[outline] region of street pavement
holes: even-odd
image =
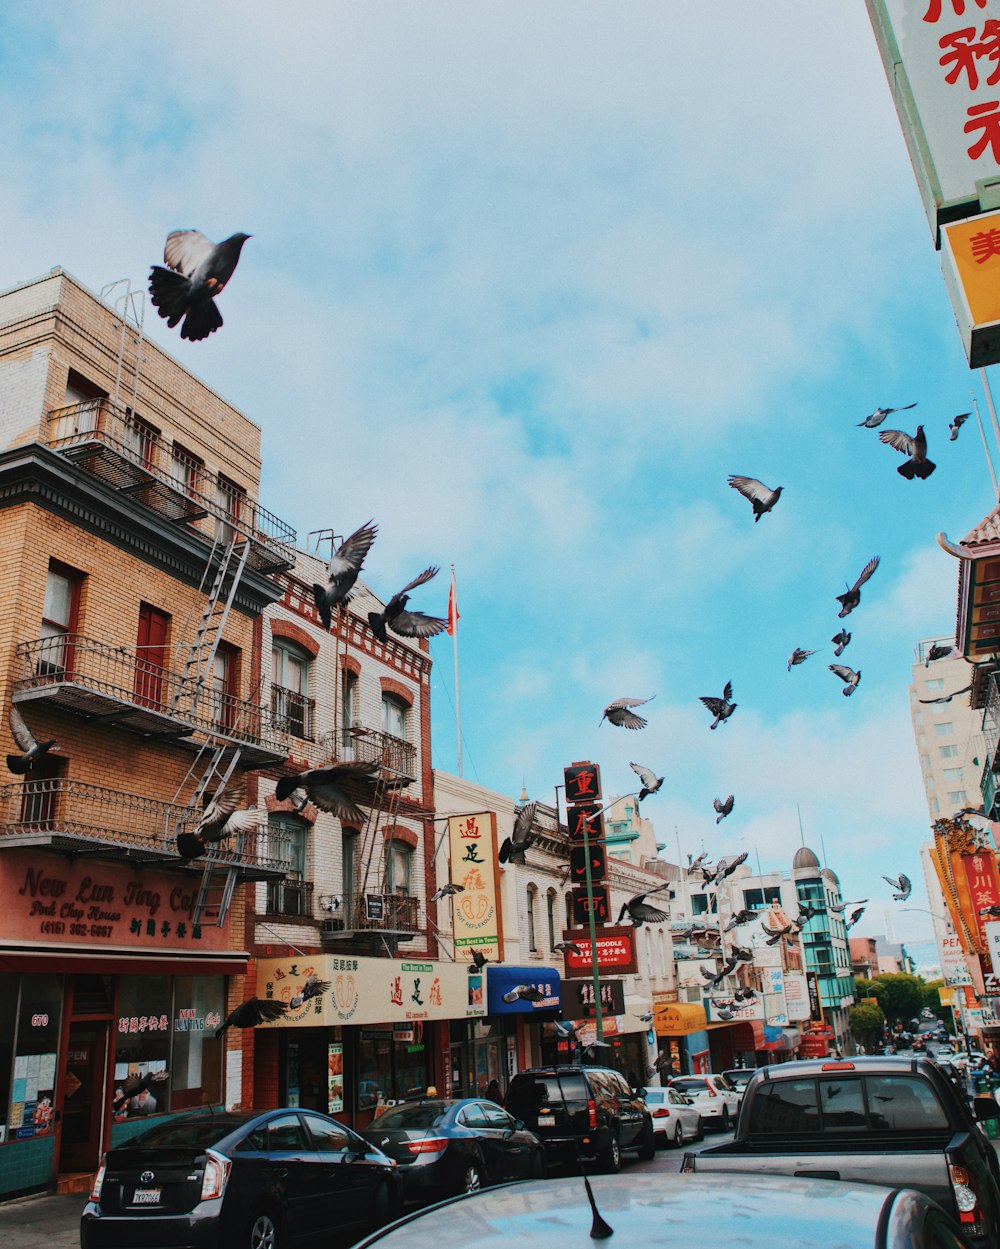
[[[0,1205],[0,1248],[5,1249],[79,1249],[79,1231],[80,1215],[86,1204],[87,1194],[30,1197]],[[732,1132],[725,1134],[711,1134],[702,1142],[685,1145],[682,1149],[659,1150],[652,1160],[644,1162],[626,1159],[623,1164],[623,1175],[632,1172],[678,1172],[685,1152],[732,1140]],[[329,1249],[346,1249],[352,1241],[346,1239],[342,1245],[331,1244]]]

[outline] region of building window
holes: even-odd
[[[349,732],[355,721],[359,721],[358,676],[350,670],[345,668],[342,673],[342,716],[341,721],[344,731],[345,744],[350,741]]]
[[[566,929],[570,929],[574,927],[573,897],[571,892],[565,893],[565,925]]]
[[[143,602],[140,606],[137,634],[134,691],[136,700],[141,706],[157,708],[163,705],[163,683],[167,654],[167,638],[170,620],[169,615]]]
[[[939,747],[939,755],[942,759],[947,758],[954,758],[958,756],[958,749],[956,745],[947,745]]]
[[[236,536],[234,527],[240,521],[246,506],[246,492],[244,488],[219,474],[216,484],[216,504],[224,519],[220,519],[217,529],[217,535],[222,542],[231,543]]]
[[[236,715],[236,691],[238,687],[238,651],[224,643],[220,643],[213,659],[212,670],[208,680],[208,686],[212,718],[217,727],[226,729],[234,727]]]
[[[967,794],[965,790],[949,791],[947,796],[949,803],[955,806],[961,806],[967,802]]]
[[[934,726],[936,736],[943,737],[948,736],[952,736],[954,732],[954,726],[952,722],[945,722],[943,723],[939,723]]]
[[[948,781],[959,781],[962,779],[963,769],[959,767],[953,767],[943,769],[943,777]]]
[[[174,441],[171,452],[171,476],[178,486],[185,494],[192,495],[198,492],[204,469],[204,461],[178,443]]]
[[[923,712],[915,712],[913,716],[913,723],[917,726],[923,725]]]
[[[345,826],[342,830],[342,909],[348,927],[353,927],[356,897],[356,851],[359,839],[359,831]]]
[[[312,740],[314,734],[313,721],[313,701],[308,697],[311,657],[302,648],[287,640],[275,638],[272,642],[272,675],[271,710],[274,717],[296,737]]]
[[[72,664],[73,636],[77,629],[82,576],[61,565],[50,563],[47,576],[37,668],[39,674],[48,675],[68,670]]]
[[[920,762],[922,770],[925,772],[930,771],[931,763],[929,755],[923,754],[920,757]]]
[[[648,926],[645,931],[645,950],[646,972],[648,979],[652,979],[654,974],[653,967],[652,934]]]
[[[666,944],[665,932],[661,928],[658,932],[659,971],[661,978],[667,977]]]
[[[410,896],[411,892],[412,849],[402,841],[392,841],[389,846],[388,859],[388,891],[399,896]]]
[[[266,858],[281,863],[285,870],[285,879],[267,882],[267,913],[276,915],[302,916],[311,914],[310,887],[305,880],[307,824],[288,813],[272,813],[268,818]]]
[[[944,689],[944,678],[934,678],[926,681],[926,689],[929,691],[940,691]]]
[[[527,926],[528,944],[529,950],[533,952],[537,950],[535,927],[535,895],[536,891],[533,886],[528,886],[526,891],[527,913]]]
[[[132,459],[148,470],[155,465],[160,431],[148,422],[131,412],[128,412],[125,419],[123,439],[125,447]]]
[[[384,732],[402,740],[406,740],[407,706],[398,698],[390,694],[384,693],[382,697],[382,728]]]
[[[547,906],[547,916],[549,943],[549,949],[552,950],[555,945],[557,939],[556,935],[555,912],[556,895],[554,891],[549,891],[546,898]]]

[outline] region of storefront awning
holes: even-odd
[[[677,1003],[654,1005],[654,1030],[658,1036],[679,1037],[706,1030],[707,1018],[703,1006],[693,1003]]]
[[[769,1052],[792,1052],[799,1048],[801,1033],[799,1029],[792,1027],[782,1027],[767,1025],[764,1029],[764,1036],[763,1043],[756,1048]]]
[[[487,1011],[488,1015],[513,1014],[534,1014],[559,1010],[561,1006],[561,985],[559,972],[552,968],[543,966],[515,966],[487,964],[485,969],[487,989]],[[538,1001],[531,1001],[518,997],[511,1001],[504,1000],[504,995],[513,995],[518,986],[531,986],[538,989],[544,996]]]
[[[745,1020],[733,1025],[732,1038],[732,1044],[734,1049],[745,1052],[754,1051],[763,1047],[765,1040],[765,1027],[763,1021],[755,1019],[751,1020]]]
[[[250,954],[244,951],[224,950],[180,951],[174,955],[137,948],[129,949],[101,949],[46,945],[42,947],[22,945],[3,947],[0,951],[0,965],[5,972],[59,972],[73,974],[213,975],[241,975],[246,973]]]

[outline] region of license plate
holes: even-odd
[[[552,1114],[539,1114],[538,1119],[538,1124],[540,1127],[555,1126],[555,1116]]]
[[[161,1199],[161,1188],[134,1189],[133,1200],[133,1204],[137,1205],[141,1204],[150,1205],[159,1204]]]

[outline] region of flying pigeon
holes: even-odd
[[[179,854],[185,859],[192,860],[204,854],[209,844],[215,844],[230,836],[240,833],[253,833],[267,826],[268,814],[265,809],[254,807],[243,807],[247,796],[245,783],[241,782],[224,789],[213,797],[207,791],[203,796],[203,814],[194,833],[179,832],[176,840]]]
[[[599,726],[605,718],[614,725],[630,729],[637,730],[645,727],[649,721],[628,709],[642,705],[651,700],[655,695],[645,699],[639,699],[623,697],[615,700],[608,704],[603,713]]]
[[[871,414],[858,424],[858,427],[863,427],[873,429],[883,423],[887,416],[896,412],[909,410],[918,405],[914,403],[900,407],[884,408],[879,407]]]
[[[449,896],[455,895],[465,890],[464,886],[449,882],[436,890],[431,896],[430,901],[435,902]]]
[[[715,1014],[720,1021],[727,1022],[732,1021],[735,1017],[735,1016],[732,1010],[726,1007],[717,1007],[715,1010]]]
[[[854,902],[846,901],[836,904],[829,905],[827,909],[832,913],[841,914],[849,907],[859,906],[867,902],[869,899],[862,899]]]
[[[790,672],[792,666],[796,666],[802,664],[810,656],[818,652],[811,650],[807,650],[800,648],[795,648],[789,657],[787,663],[787,668],[786,670]]]
[[[525,864],[525,851],[534,843],[535,835],[532,829],[537,803],[532,801],[527,803],[517,810],[511,837],[505,839],[498,850],[498,859],[500,863]]]
[[[931,662],[951,656],[955,651],[954,646],[935,643],[928,649],[925,658],[925,670]]]
[[[912,888],[912,883],[906,875],[901,873],[896,879],[890,878],[884,875],[882,877],[893,889],[899,891],[893,894],[894,900],[901,901],[905,901],[909,898]]]
[[[728,484],[751,502],[754,514],[755,524],[761,516],[774,508],[784,488],[780,486],[772,490],[757,479],[732,474],[728,479]]]
[[[649,769],[638,763],[630,762],[630,767],[639,776],[642,786],[637,798],[637,802],[641,802],[646,797],[658,792],[664,781],[665,777],[658,777]]]
[[[932,474],[936,465],[926,457],[927,447],[926,438],[922,425],[918,425],[915,433],[912,437],[903,431],[893,430],[882,431],[879,435],[880,441],[908,457],[906,461],[897,468],[897,472],[906,479],[911,480],[915,477],[925,479]]]
[[[721,723],[725,722],[733,713],[738,705],[730,701],[733,693],[731,681],[727,681],[721,698],[701,695],[700,700],[716,718],[710,727],[713,731]]]
[[[691,855],[687,855],[689,860],[687,868],[687,874],[691,874],[700,868],[704,861],[708,856],[708,852],[704,851],[692,860]]]
[[[374,520],[369,520],[343,541],[331,558],[328,567],[328,581],[326,587],[316,582],[312,587],[314,600],[323,624],[327,630],[331,629],[333,608],[348,602],[364,561],[377,535],[378,527]]]
[[[718,984],[734,971],[740,960],[730,955],[726,959],[721,969],[717,972],[708,970],[703,967],[700,968],[701,974],[706,982],[706,987],[710,984],[714,986]]]
[[[861,677],[861,670],[856,671],[845,665],[834,664],[829,666],[829,670],[841,679],[846,684],[841,692],[846,697],[851,696],[859,684]]]
[[[965,422],[972,414],[971,412],[957,414],[949,424],[949,429],[950,433],[949,440],[953,441],[957,440],[960,429]]]
[[[861,906],[854,910],[845,922],[845,930],[848,930],[858,923],[867,908]]]
[[[254,997],[241,1003],[229,1014],[214,1034],[220,1039],[228,1028],[233,1027],[244,1029],[252,1028],[263,1022],[278,1019],[287,1012],[288,1006],[283,1002],[270,999],[261,999]]]
[[[734,796],[731,794],[723,801],[718,798],[714,799],[713,806],[717,813],[717,824],[729,815],[733,809],[734,803]]]
[[[440,571],[438,566],[429,566],[391,598],[381,612],[368,612],[368,619],[373,632],[378,639],[384,643],[388,640],[386,628],[401,636],[407,637],[428,638],[435,636],[447,628],[448,622],[445,618],[432,617],[422,613],[405,611],[410,591],[428,582]]]
[[[113,1103],[113,1111],[117,1112],[124,1108],[127,1102],[141,1093],[150,1089],[153,1084],[161,1083],[169,1079],[169,1071],[161,1070],[129,1077],[120,1085]]]
[[[724,859],[719,862],[716,868],[714,876],[713,883],[718,884],[723,880],[730,876],[748,857],[748,852],[744,851],[731,859]]]
[[[571,952],[577,955],[582,955],[583,952],[581,948],[575,941],[565,940],[554,943],[551,949],[566,953]]]
[[[734,993],[734,999],[738,1002],[747,1002],[751,1001],[757,996],[756,991],[751,985],[744,989],[737,989]]]
[[[762,928],[768,936],[766,944],[773,947],[783,936],[792,935],[795,931],[795,925],[791,923],[779,929],[773,929],[762,919],[761,924]]]
[[[172,329],[183,319],[180,336],[191,341],[202,340],[223,325],[223,319],[214,301],[230,279],[238,263],[243,245],[250,235],[238,232],[216,245],[196,230],[178,230],[168,234],[164,250],[164,262],[167,267],[152,266],[149,279],[151,302]]]
[[[814,917],[822,913],[822,908],[815,908],[803,903],[799,903],[799,913],[794,922],[797,927],[801,929]]]
[[[858,606],[860,599],[860,588],[869,580],[876,570],[879,564],[880,556],[875,556],[866,564],[854,585],[848,588],[845,594],[834,596],[841,604],[841,609],[838,613],[839,618],[845,617]]]
[[[758,912],[746,909],[741,909],[734,914],[722,931],[727,933],[739,926],[756,920],[758,916]]]
[[[490,960],[478,949],[473,947],[469,950],[473,962],[469,965],[471,970],[481,970]]]
[[[282,777],[278,780],[274,793],[279,802],[289,797],[297,788],[302,788],[316,807],[333,814],[343,822],[363,826],[365,819],[358,802],[370,807],[374,801],[380,764],[376,761],[360,762],[341,761]]]
[[[289,1005],[291,1009],[297,1009],[303,1005],[305,1001],[321,996],[330,990],[332,983],[310,974],[299,992],[290,999]]]
[[[734,944],[731,949],[730,956],[735,958],[739,962],[754,962],[754,950],[750,947],[744,947]]]
[[[839,657],[850,643],[852,636],[851,632],[841,629],[831,640],[835,645],[834,656]]]
[[[972,683],[949,694],[927,699],[917,699],[920,704],[936,704],[940,705],[949,703],[954,698],[962,694],[967,693],[972,690]]]
[[[617,921],[620,925],[627,912],[635,928],[641,927],[645,923],[654,923],[669,919],[669,914],[645,902],[648,894],[658,892],[667,887],[664,885],[652,890],[634,896],[624,903],[619,914]]]
[[[522,1000],[534,1003],[544,1000],[544,995],[535,985],[520,984],[508,992],[502,995],[504,1001],[508,1003],[513,1003],[519,1000]]]
[[[7,767],[12,773],[21,774],[29,772],[36,761],[58,744],[55,738],[39,743],[30,731],[17,706],[12,703],[9,710],[8,723],[15,742],[23,754],[10,754],[6,756]]]

